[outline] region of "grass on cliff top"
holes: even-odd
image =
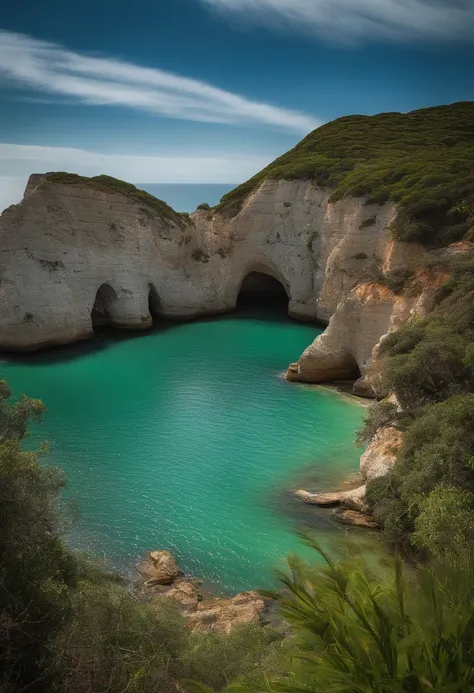
[[[145,191],[137,188],[132,184],[122,180],[106,175],[100,175],[93,177],[87,177],[76,174],[64,172],[54,172],[46,174],[46,180],[53,183],[65,184],[70,185],[81,184],[101,191],[118,193],[140,203],[145,204],[155,210],[162,219],[166,219],[174,222],[181,227],[188,225],[192,223],[190,216],[186,213],[178,213],[165,202],[157,198]]]
[[[398,218],[392,230],[393,236],[400,240],[419,241],[428,245],[445,245],[469,236],[474,240],[474,102],[461,102],[450,105],[424,109],[406,113],[384,113],[374,116],[356,115],[340,118],[313,131],[291,150],[280,157],[248,181],[224,195],[217,209],[227,209],[236,214],[246,197],[266,179],[306,179],[333,190],[330,201],[334,202],[346,196],[365,197],[368,203],[396,202],[399,206]]]

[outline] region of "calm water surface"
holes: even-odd
[[[186,571],[204,578],[215,590],[234,591],[270,585],[273,569],[286,554],[302,549],[293,531],[309,524],[321,539],[330,541],[342,532],[334,527],[326,512],[308,508],[295,501],[291,493],[304,482],[322,490],[358,467],[359,452],[353,444],[354,433],[363,418],[363,408],[331,392],[287,383],[280,374],[320,332],[316,327],[246,312],[227,318],[168,326],[146,335],[119,339],[101,338],[91,343],[17,361],[3,360],[1,372],[15,392],[41,398],[48,408],[42,424],[33,430],[33,441],[47,439],[51,444],[51,461],[66,469],[69,496],[76,501],[82,514],[71,539],[76,544],[109,557],[116,568],[130,570],[139,556],[151,549],[170,548]]]

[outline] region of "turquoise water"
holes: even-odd
[[[364,413],[362,408],[329,391],[286,383],[280,374],[320,332],[317,328],[274,317],[266,319],[246,312],[231,317],[163,327],[147,335],[122,338],[101,337],[93,342],[19,360],[3,360],[1,372],[15,392],[42,398],[48,409],[43,421],[33,432],[33,439],[51,442],[51,461],[66,469],[69,496],[76,501],[82,515],[71,537],[74,543],[108,557],[120,570],[129,570],[146,550],[170,548],[186,571],[204,578],[215,590],[236,591],[267,585],[272,581],[272,570],[286,554],[301,548],[293,530],[309,525],[323,540],[342,531],[334,528],[326,511],[312,510],[296,501],[291,492],[306,481],[316,488],[327,488],[345,474],[358,468],[359,453],[351,441]]]
[[[198,204],[205,202],[212,206],[216,205],[224,194],[235,188],[237,184],[179,184],[165,183],[161,184],[137,183],[137,187],[144,189],[160,199],[164,200],[177,211],[190,213],[194,211]]]

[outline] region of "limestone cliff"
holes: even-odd
[[[289,297],[289,314],[298,319],[328,321],[343,296],[364,278],[372,276],[375,267],[384,257],[388,225],[394,216],[394,205],[371,206],[350,197],[330,204],[329,191],[305,180],[289,181],[265,180],[245,201],[237,215],[231,218],[224,212],[198,211],[188,218],[161,213],[146,203],[115,192],[96,189],[85,182],[65,185],[36,174],[30,178],[22,203],[8,208],[0,218],[0,287],[3,309],[0,316],[0,349],[33,349],[48,345],[70,342],[93,335],[93,313],[116,327],[141,330],[152,325],[152,313],[180,320],[234,309],[244,277],[257,271],[280,280]],[[404,264],[407,244],[396,244],[391,265]]]
[[[343,294],[325,332],[314,341],[303,353],[298,362],[290,366],[288,376],[289,380],[315,383],[348,378],[353,379],[361,375],[359,387],[362,394],[383,394],[377,390],[376,366],[379,344],[386,334],[413,317],[423,317],[432,310],[437,292],[447,278],[445,271],[428,272],[420,269],[421,256],[428,253],[419,245],[388,241],[381,253],[381,267],[386,274],[405,267],[410,278],[405,290],[397,293],[377,281],[361,281],[350,290]],[[471,243],[453,243],[445,249],[430,252],[430,257],[447,260],[453,256],[466,253],[472,247]]]

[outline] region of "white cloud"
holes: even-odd
[[[393,39],[398,40],[418,38],[432,40],[471,40],[474,33],[474,0],[200,0],[205,4],[217,9],[240,14],[245,19],[268,25],[292,26],[306,32],[312,32],[324,37],[353,41],[369,37],[379,39]]]
[[[65,170],[89,176],[97,175],[103,173],[136,183],[238,183],[249,178],[270,162],[271,157],[257,156],[237,156],[233,154],[209,157],[161,156],[142,156],[107,154],[72,148],[50,147],[0,143],[0,211],[10,205],[20,201],[29,175],[34,172],[43,172],[55,170]]]
[[[94,57],[69,51],[58,45],[37,40],[28,36],[0,30],[0,77],[22,86],[31,88],[42,93],[72,97],[79,102],[92,105],[116,105],[143,110],[167,117],[207,122],[248,126],[253,125],[264,125],[304,134],[321,124],[309,115],[248,99],[197,80],[176,75],[159,69],[143,67],[107,57]]]

